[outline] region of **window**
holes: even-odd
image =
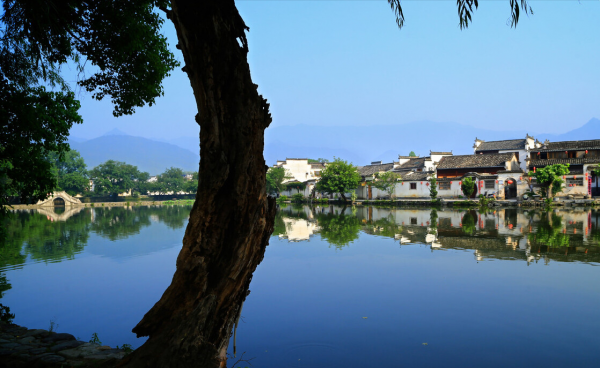
[[[583,186],[583,177],[577,179],[569,178],[566,179],[566,185],[567,187],[572,186],[570,187],[577,186]]]
[[[495,187],[495,180],[485,180],[485,189],[494,189]]]
[[[411,216],[410,220],[410,224],[413,225],[417,225],[417,218],[412,218]]]
[[[451,188],[451,183],[448,181],[444,181],[442,182],[438,182],[439,186],[439,190],[450,190]]]
[[[410,183],[410,190],[416,190],[417,188],[417,183]]]
[[[442,227],[451,227],[452,225],[451,218],[444,217],[440,217],[439,220],[439,226]]]

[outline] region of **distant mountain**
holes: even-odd
[[[264,154],[267,165],[271,166],[278,160],[289,158],[325,158],[331,160],[336,156],[360,166],[374,161],[390,162],[396,160],[399,154],[407,156],[411,150],[421,156],[428,156],[430,151],[451,151],[455,154],[472,154],[475,137],[487,141],[524,138],[528,134],[543,142],[546,138],[551,141],[600,139],[600,120],[594,117],[584,125],[568,132],[556,135],[540,134],[530,131],[496,131],[481,127],[474,127],[452,122],[445,123],[425,121],[394,125],[384,125],[333,127],[302,125],[268,128],[265,133],[265,145]],[[136,165],[142,170],[157,174],[172,166],[192,171],[198,170],[199,137],[189,136],[160,141],[128,135],[117,129],[113,129],[101,137],[84,142],[74,139],[70,140],[71,146],[81,152],[87,164],[91,168],[109,159],[119,160]]]
[[[336,156],[352,162],[356,165],[364,165],[374,161],[390,162],[397,159],[398,155],[408,155],[411,150],[421,156],[428,156],[430,151],[451,151],[455,154],[472,154],[475,137],[488,141],[525,138],[527,133],[542,141],[546,139],[553,141],[595,139],[600,139],[600,120],[594,118],[581,127],[560,135],[537,134],[531,131],[494,131],[484,126],[474,127],[452,122],[445,123],[426,121],[394,125],[383,125],[335,127],[323,127],[306,125],[284,126],[267,129],[265,135],[265,158],[268,165],[274,164],[276,160],[288,157],[329,158]]]
[[[596,139],[600,139],[600,120],[596,118],[593,118],[587,122],[587,123],[580,127],[565,133],[557,135],[544,134],[536,135],[535,138],[543,142],[546,139],[553,141],[560,141],[581,140]]]
[[[117,128],[115,128],[105,133],[103,136],[109,136],[120,135],[125,135],[125,136],[130,135],[122,131]]]
[[[80,152],[88,167],[90,169],[110,159],[118,161],[122,161],[136,166],[142,171],[148,172],[152,175],[160,174],[166,169],[170,167],[178,167],[185,171],[197,171],[199,164],[199,155],[177,146],[168,143],[160,142],[140,137],[118,134],[102,136],[94,139],[83,142],[79,142],[69,141],[72,148]]]

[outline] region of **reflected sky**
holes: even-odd
[[[599,212],[581,209],[544,212],[507,209],[494,211],[401,209],[286,206],[277,213],[274,232],[263,261],[255,272],[237,332],[237,358],[230,358],[230,366],[244,351],[254,367],[322,367],[417,366],[421,367],[596,366],[600,321],[595,314],[600,301],[600,290],[594,281],[600,277]],[[103,343],[140,345],[144,340],[135,338],[130,330],[159,298],[171,280],[191,206],[137,207],[129,208],[86,208],[62,220],[45,213],[17,211],[6,225],[9,237],[0,254],[0,302],[11,307],[16,323],[33,328],[48,328],[51,321],[59,325],[58,332],[69,332],[87,341],[95,331]],[[244,361],[235,366],[249,366]]]

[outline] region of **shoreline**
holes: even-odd
[[[36,367],[111,367],[126,356],[131,351],[129,347],[115,348],[94,342],[86,342],[77,340],[73,335],[66,333],[59,333],[42,329],[31,329],[11,323],[1,321],[0,326],[0,367]]]
[[[434,202],[430,199],[407,199],[385,200],[358,200],[354,202],[337,200],[321,201],[321,200],[313,202],[309,201],[295,202],[288,200],[279,202],[287,205],[292,204],[298,204],[318,206],[338,205],[355,206],[397,207],[424,207],[437,208],[441,207],[462,208],[474,208],[521,207],[534,208],[557,207],[595,207],[600,205],[600,197],[593,199],[561,199],[557,201],[552,201],[550,205],[543,200],[530,200],[526,201],[520,200],[499,200],[491,201],[487,200],[482,202],[478,199],[469,200],[463,199],[442,199]]]
[[[129,207],[140,206],[163,205],[178,205],[193,204],[195,200],[191,199],[190,200],[184,199],[179,199],[175,200],[151,201],[133,201],[111,202],[95,202],[75,204],[64,206],[60,206],[60,208],[70,209],[71,208],[87,208],[110,207]],[[30,204],[15,204],[3,206],[10,210],[27,209],[52,209],[56,206],[46,206]]]

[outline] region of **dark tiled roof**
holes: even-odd
[[[436,152],[430,151],[430,155],[451,155],[454,153],[450,152]]]
[[[401,174],[402,178],[402,180],[407,181],[423,181],[428,180],[427,176],[429,175],[433,175],[433,173],[421,172],[411,172],[409,173],[403,173]]]
[[[516,150],[525,149],[526,145],[526,139],[516,139],[514,140],[508,140],[484,142],[477,147],[476,151],[487,151],[508,150]]]
[[[419,158],[412,157],[410,160],[404,163],[394,171],[405,171],[414,169],[423,168],[424,167],[424,163],[427,157],[423,157]]]
[[[545,152],[554,151],[575,150],[600,149],[600,138],[595,140],[566,141],[556,142],[551,142],[544,144],[540,148],[531,150],[533,152]]]
[[[503,153],[501,154],[486,154],[451,156],[446,156],[441,159],[438,165],[437,169],[455,169],[474,168],[497,167],[505,167],[505,161],[511,161],[515,153]]]
[[[310,164],[312,169],[321,169],[325,167],[325,164],[323,163],[312,163]]]
[[[399,155],[398,158],[401,159],[410,159],[419,158],[419,156],[403,156]]]
[[[529,160],[529,167],[543,167],[548,165],[559,164],[565,164],[578,165],[589,164],[600,163],[600,157],[590,157],[586,158],[569,158],[549,159],[545,159]]]
[[[388,164],[362,166],[358,167],[358,173],[363,177],[372,175],[379,172],[384,172],[389,171],[393,169],[393,164],[391,163],[386,163]]]
[[[524,173],[523,170],[519,169],[520,170],[499,170],[498,173],[518,173],[522,174]]]

